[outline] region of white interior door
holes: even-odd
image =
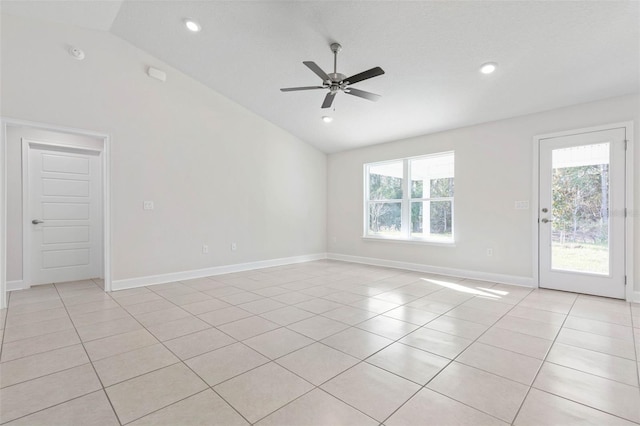
[[[28,160],[26,174],[28,179],[27,202],[24,225],[25,229],[25,271],[31,285],[95,278],[102,276],[102,255],[101,180],[102,176],[99,152],[49,147],[26,142]]]
[[[540,287],[625,299],[625,128],[606,130],[540,140],[539,207],[539,265]]]

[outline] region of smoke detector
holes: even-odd
[[[73,57],[78,60],[82,60],[85,58],[85,54],[84,51],[77,47],[71,46],[69,49],[69,54]]]

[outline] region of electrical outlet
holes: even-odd
[[[208,245],[203,245],[202,248],[202,252],[203,254],[207,254],[209,253],[209,249]]]
[[[493,249],[491,248],[487,248],[486,253],[486,255],[490,257],[493,256]]]
[[[143,209],[146,210],[154,210],[154,202],[152,201],[143,201]]]
[[[231,251],[236,251],[237,249],[237,244],[235,243],[231,243]]]

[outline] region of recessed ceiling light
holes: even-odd
[[[332,122],[333,121],[333,117],[327,116],[323,116],[322,118],[323,122],[328,123]]]
[[[197,22],[194,20],[190,18],[186,18],[184,21],[185,25],[187,29],[193,32],[199,32],[201,29],[201,25]]]
[[[497,63],[493,62],[489,62],[484,64],[483,64],[480,69],[480,73],[481,72],[484,74],[490,74],[494,72],[497,68]]]

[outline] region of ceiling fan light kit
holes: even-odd
[[[337,55],[342,50],[342,46],[338,43],[333,43],[329,46],[334,55],[334,68],[333,73],[326,74],[314,61],[303,61],[303,64],[321,78],[323,82],[321,86],[310,86],[285,88],[279,89],[284,92],[308,90],[325,89],[330,90],[325,97],[321,108],[330,108],[334,100],[337,93],[341,91],[346,94],[366,99],[372,101],[377,101],[381,96],[373,93],[353,88],[350,85],[384,74],[384,70],[379,67],[375,67],[363,72],[348,77],[344,74],[337,72]]]

